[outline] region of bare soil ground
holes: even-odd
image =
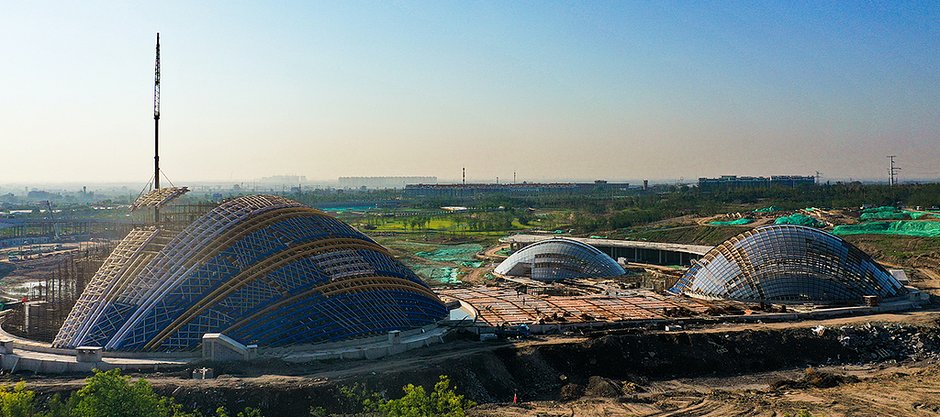
[[[838,417],[845,416],[939,416],[940,410],[940,363],[930,362],[880,367],[824,367],[814,371],[853,380],[832,387],[774,388],[783,381],[797,380],[803,377],[807,371],[796,370],[723,378],[679,379],[652,383],[642,388],[645,392],[624,395],[612,398],[586,396],[569,402],[543,401],[526,402],[519,404],[485,404],[471,410],[470,416],[617,416],[760,416],[777,417],[796,414],[805,410],[816,416]]]
[[[873,257],[881,264],[891,267],[904,269],[913,285],[935,295],[940,295],[940,239],[934,238],[902,236],[867,235],[845,236],[845,239]]]
[[[491,260],[496,261],[501,261],[507,258],[507,256],[496,253],[501,250],[506,249],[510,247],[510,245],[501,243],[492,246],[486,249],[480,256],[482,258]]]

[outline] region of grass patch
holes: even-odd
[[[890,235],[849,235],[842,238],[877,258],[885,258],[891,260],[900,260],[920,258],[936,258],[940,252],[940,238],[932,238]]]

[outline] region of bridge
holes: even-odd
[[[591,238],[565,237],[564,238],[578,241],[593,246],[615,259],[624,258],[629,262],[633,262],[660,265],[676,265],[689,266],[692,260],[701,258],[712,246],[654,242]],[[558,236],[529,234],[519,234],[500,239],[504,243],[508,243],[513,251],[520,249],[530,244],[548,239],[558,238]]]

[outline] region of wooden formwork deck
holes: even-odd
[[[437,291],[442,295],[464,301],[478,310],[480,320],[491,326],[541,323],[616,322],[669,318],[672,311],[681,311],[689,315],[704,314],[711,306],[699,301],[683,297],[661,295],[651,291],[639,290],[626,295],[612,295],[596,294],[568,296],[521,294],[512,289],[492,287],[474,287],[470,288],[448,289]]]

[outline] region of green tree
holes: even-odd
[[[73,394],[68,400],[69,415],[75,417],[191,417],[195,415],[184,412],[179,405],[174,403],[172,398],[160,396],[154,392],[149,382],[143,379],[131,381],[129,377],[121,375],[119,368],[105,372],[95,371],[94,375],[88,379],[86,385]]]
[[[11,388],[7,386],[0,386],[0,417],[168,417],[201,417],[202,413],[186,413],[179,404],[174,403],[173,399],[155,393],[149,383],[143,379],[132,381],[129,377],[121,375],[119,368],[105,372],[95,371],[94,375],[86,380],[86,385],[70,396],[66,402],[57,393],[42,404],[43,412],[37,411],[37,403],[34,391],[27,390],[25,382],[20,382]],[[216,410],[215,417],[264,417],[260,411],[249,407],[231,416],[223,406]]]
[[[225,407],[220,407],[216,409],[216,417],[264,417],[260,410],[249,407],[238,413],[233,416],[229,413]]]
[[[441,375],[429,396],[423,386],[406,385],[403,389],[405,394],[401,399],[382,401],[377,410],[382,414],[389,417],[465,417],[465,409],[476,405],[472,401],[466,400],[463,395],[457,394],[454,388],[450,388],[450,382],[447,376]]]
[[[26,389],[26,385],[23,381],[19,382],[11,389],[7,386],[0,386],[0,416],[5,417],[26,417],[36,415],[35,392]]]

